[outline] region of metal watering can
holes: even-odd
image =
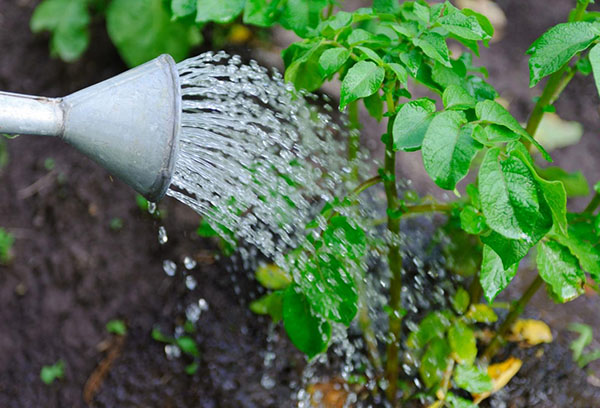
[[[181,93],[178,73],[175,62],[170,55],[162,55],[157,58],[112,78],[74,93],[63,98],[48,98],[0,92],[0,133],[13,134],[28,134],[58,137],[89,157],[151,201],[159,201],[165,194],[170,184],[176,158],[181,116]]]

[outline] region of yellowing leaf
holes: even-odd
[[[583,135],[583,127],[579,122],[562,120],[559,116],[553,113],[546,113],[543,117],[541,122],[535,135],[535,139],[548,151],[555,150],[564,147],[576,144],[579,142]]]
[[[510,358],[501,363],[493,364],[488,367],[488,374],[492,380],[493,387],[491,391],[479,394],[473,394],[474,403],[478,404],[483,400],[504,387],[515,376],[522,366],[522,360],[513,357]]]
[[[260,284],[268,289],[272,289],[276,290],[280,289],[284,289],[290,284],[292,280],[291,275],[274,264],[263,264],[256,269],[255,275]]]
[[[345,388],[343,379],[331,379],[330,381],[321,383],[311,384],[307,387],[307,391],[310,396],[311,407],[320,408],[343,408],[346,404],[349,394],[349,393]]]
[[[511,329],[511,335],[506,337],[510,341],[521,341],[526,343],[531,346],[534,346],[543,343],[549,343],[553,341],[553,337],[550,329],[548,325],[542,321],[531,319],[518,319]]]

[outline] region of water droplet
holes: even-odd
[[[148,204],[148,211],[150,214],[154,214],[155,213],[157,208],[157,204],[149,201]]]
[[[191,270],[195,268],[197,266],[197,262],[192,258],[190,256],[186,256],[184,259],[184,265],[187,270]]]
[[[269,390],[275,387],[276,383],[275,380],[266,373],[264,373],[261,378],[260,382],[262,387],[265,389]]]
[[[187,289],[190,290],[194,290],[197,286],[197,282],[195,278],[193,276],[189,275],[185,277],[185,284]]]
[[[177,268],[176,263],[170,260],[164,260],[163,263],[163,269],[166,275],[171,276],[171,277],[175,275]]]
[[[166,356],[169,360],[179,358],[181,355],[181,350],[175,345],[167,344],[169,345],[165,345],[164,350]]]
[[[209,306],[206,300],[202,298],[201,297],[198,301],[198,305],[199,305],[201,311],[207,311],[209,310]]]
[[[163,226],[160,226],[158,232],[158,240],[161,245],[163,245],[167,243],[168,242],[168,238],[166,230]]]

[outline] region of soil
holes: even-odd
[[[0,267],[0,407],[84,407],[83,391],[86,381],[110,351],[104,350],[111,338],[104,326],[110,319],[125,319],[129,328],[123,345],[93,397],[93,406],[228,407],[293,407],[290,384],[298,382],[304,360],[281,334],[281,341],[268,342],[269,323],[248,313],[247,301],[258,289],[245,273],[230,274],[226,262],[211,259],[217,248],[215,242],[200,239],[194,234],[200,217],[172,200],[164,200],[162,222],[142,212],[136,205],[133,191],[77,152],[57,140],[25,136],[6,142],[11,163],[0,171],[0,225],[17,237],[12,264]],[[27,25],[37,0],[0,0],[0,90],[59,97],[115,75],[126,69],[106,35],[102,21],[93,22],[91,47],[81,60],[69,65],[49,57],[47,35],[34,36]],[[597,297],[584,297],[559,311],[540,292],[526,313],[543,318],[559,331],[557,342],[546,346],[543,358],[530,358],[515,381],[522,387],[509,387],[504,395],[508,407],[595,407],[600,400],[599,389],[587,382],[587,374],[570,362],[566,321],[576,319],[600,328]],[[509,23],[504,39],[482,54],[484,64],[491,66],[490,81],[508,98],[522,120],[531,105],[532,92],[527,88],[526,48],[545,28],[562,20],[574,0],[497,0],[507,14]],[[587,131],[581,144],[562,150],[558,164],[572,171],[581,168],[591,181],[600,179],[600,167],[595,160],[600,152],[598,98],[590,78],[576,78],[557,107],[562,117],[581,121]],[[195,335],[201,354],[200,368],[195,375],[186,375],[183,368],[192,361],[185,357],[170,360],[165,357],[164,345],[153,340],[149,334],[156,324],[166,333],[173,333],[175,319],[182,320],[186,306],[204,298],[210,309],[201,315]],[[66,362],[65,378],[47,387],[39,377],[41,367],[62,359]],[[198,287],[191,291],[185,288],[181,262],[184,256],[193,255],[201,262],[190,274],[198,280]],[[261,386],[266,349],[278,355],[267,373],[276,380],[274,389]],[[179,263],[177,278],[168,278],[162,270],[162,261],[169,258]],[[170,241],[165,245],[158,245],[157,225],[166,225]],[[111,219],[122,218],[124,227],[116,232],[110,228]],[[53,171],[44,165],[47,158],[54,159]],[[540,397],[538,390],[557,389]],[[524,283],[515,282],[512,294]],[[375,125],[371,137],[379,139]]]

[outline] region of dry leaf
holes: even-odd
[[[564,147],[576,144],[579,142],[583,135],[583,127],[579,122],[573,121],[566,121],[562,119],[554,113],[549,112],[544,114],[541,122],[535,135],[535,139],[548,151],[555,150]]]
[[[515,342],[523,342],[529,346],[534,346],[543,343],[549,343],[553,341],[553,337],[550,329],[548,325],[540,320],[528,319],[519,319],[512,326],[510,335],[505,337],[507,340]]]
[[[480,394],[473,394],[474,403],[478,404],[483,400],[504,387],[515,376],[522,366],[522,360],[513,357],[511,357],[503,362],[490,365],[488,368],[488,374],[492,380],[493,387],[491,391]]]
[[[315,408],[343,408],[347,400],[349,393],[344,387],[344,382],[340,379],[333,379],[328,382],[312,384],[307,387],[307,391],[311,398],[310,397],[311,406]]]

